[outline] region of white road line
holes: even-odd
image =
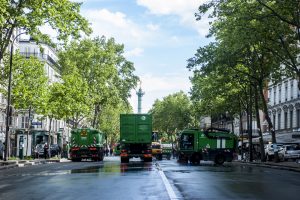
[[[157,168],[160,175],[162,179],[168,193],[170,200],[174,200],[177,199],[176,195],[174,191],[169,182],[164,173],[157,163],[156,164]]]

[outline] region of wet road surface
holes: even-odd
[[[300,173],[289,171],[266,168],[236,165],[222,166],[215,166],[209,162],[202,162],[200,166],[177,163],[175,159],[170,160],[156,161],[155,160],[151,163],[145,163],[136,159],[128,164],[121,164],[118,157],[108,157],[102,162],[80,162],[58,163],[47,164],[20,168],[14,168],[0,171],[0,199],[10,200],[45,199],[68,199],[72,200],[77,199],[132,200],[150,200],[185,199],[189,200],[208,199],[214,199],[218,200],[229,199],[270,199],[274,200],[279,199],[299,199],[300,177]]]
[[[4,170],[0,171],[0,199],[12,200],[31,199],[73,199],[113,199],[115,200],[120,199],[124,200],[127,199],[169,199],[163,183],[157,170],[153,163],[145,163],[138,161],[133,161],[128,164],[120,164],[119,158],[115,157],[106,158],[104,162],[99,162],[57,163]]]
[[[221,166],[216,166],[211,162],[203,162],[200,166],[196,166],[188,164],[181,164],[174,162],[161,161],[160,165],[169,181],[182,199],[213,199],[217,200],[230,199],[247,199],[268,200],[299,199],[300,185],[300,173],[291,171],[257,167],[253,167],[237,165]]]

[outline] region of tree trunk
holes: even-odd
[[[242,115],[242,111],[240,111],[240,128],[239,132],[240,130],[241,144],[241,153],[240,151],[241,155],[241,159],[243,160],[244,159],[243,150],[243,130]]]
[[[96,123],[99,110],[99,104],[95,104],[95,107],[93,120],[92,127],[95,128]]]
[[[249,113],[249,127],[248,131],[249,130],[248,134],[249,140],[248,139],[249,143],[249,161],[252,162],[253,160],[253,152],[252,135],[252,127],[253,117],[252,108],[253,104],[252,93],[252,87],[250,84],[249,91],[249,105],[248,109]]]
[[[50,145],[51,141],[51,129],[52,117],[49,117],[50,121],[49,125],[49,129],[48,144],[48,155],[50,159],[51,157]]]
[[[263,83],[261,82],[259,82],[259,93],[262,101],[263,111],[265,115],[266,119],[268,123],[269,131],[271,132],[272,136],[272,143],[276,143],[275,128],[274,130],[273,125],[272,123],[268,112],[267,103],[263,93]]]
[[[26,150],[26,158],[28,155],[28,145],[29,135],[31,124],[31,106],[29,106],[29,113],[28,126],[27,135]]]
[[[260,119],[259,112],[259,107],[258,105],[259,97],[257,89],[257,87],[256,85],[255,92],[255,109],[257,121],[257,124],[259,136],[260,149],[261,161],[264,162],[266,161],[265,156],[265,152],[264,148],[263,137],[261,129]]]

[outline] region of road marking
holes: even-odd
[[[174,191],[164,173],[160,167],[158,163],[155,164],[162,179],[168,193],[170,200],[174,200],[178,198],[177,197]]]

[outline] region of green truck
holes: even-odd
[[[73,129],[71,132],[70,156],[70,157],[72,161],[80,161],[83,159],[91,159],[94,161],[102,161],[104,157],[104,134],[100,131],[96,129],[88,128],[82,128],[78,129]]]
[[[211,160],[220,165],[227,161],[229,162],[233,160],[236,151],[237,145],[237,137],[232,133],[224,129],[210,128],[202,132],[198,129],[187,129],[182,131],[180,135],[179,143],[178,156],[179,161],[183,161],[187,162],[190,161],[191,163],[198,164],[200,163],[200,160]]]
[[[163,143],[161,144],[162,150],[162,154],[164,158],[165,156],[167,160],[170,160],[171,159],[172,151],[172,144],[170,143]]]
[[[121,163],[129,162],[129,158],[138,157],[142,160],[151,162],[152,160],[151,144],[152,138],[152,115],[148,114],[120,114],[120,133],[121,151],[120,155]]]

